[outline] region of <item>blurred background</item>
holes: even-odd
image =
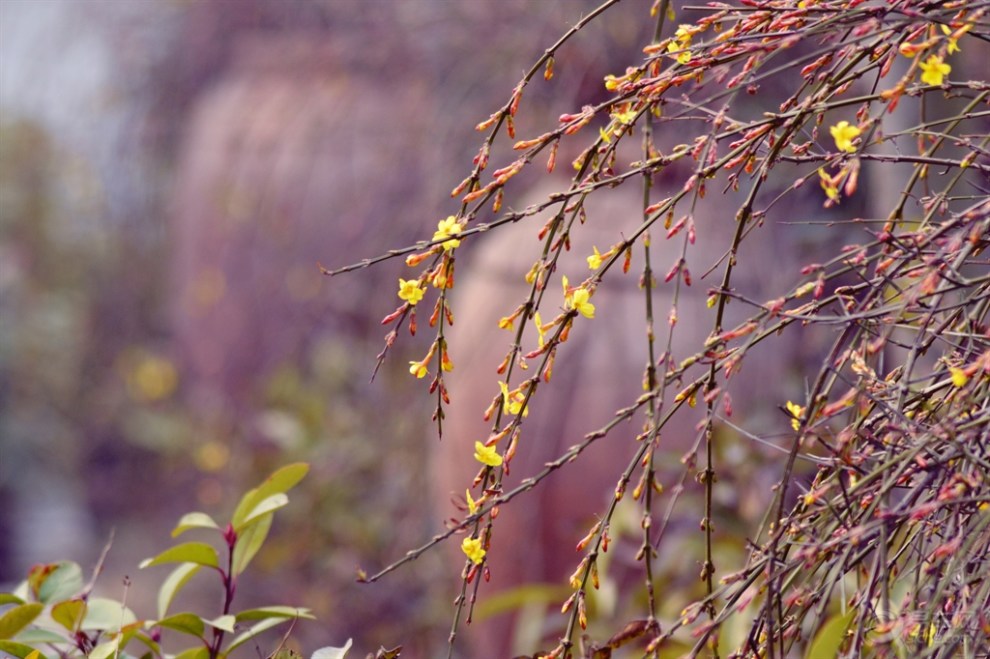
[[[354,637],[358,653],[403,644],[409,656],[431,656],[445,642],[456,584],[436,551],[377,585],[356,585],[356,568],[377,569],[437,532],[447,512],[429,508],[426,456],[433,436],[425,390],[406,373],[406,351],[423,352],[427,336],[404,342],[373,384],[369,379],[384,331],[377,324],[398,302],[390,292],[403,266],[398,261],[330,281],[320,276],[316,263],[336,267],[430,235],[438,219],[457,211],[447,195],[468,171],[481,137],[472,128],[496,109],[543,50],[596,3],[579,0],[0,0],[0,584],[16,584],[34,563],[71,558],[90,570],[113,531],[115,535],[98,591],[119,599],[125,574],[134,582],[127,601],[140,616],[154,616],[154,596],[164,570],[137,571],[136,564],[170,544],[169,531],[182,513],[200,509],[222,519],[242,493],[280,465],[303,459],[314,469],[276,519],[271,538],[238,591],[238,605],[295,604],[312,608],[320,621],[296,626],[294,641],[308,650]],[[648,1],[588,29],[558,56],[555,80],[529,87],[520,132],[603,97],[602,77],[634,61],[652,29]],[[208,583],[184,605],[208,613],[219,593]]]

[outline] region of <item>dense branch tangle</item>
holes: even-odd
[[[642,560],[649,598],[642,616],[617,629],[609,640],[582,648],[596,657],[638,639],[644,656],[656,656],[665,643],[690,641],[693,654],[720,655],[719,632],[731,617],[746,614],[752,628],[732,650],[738,656],[786,657],[819,642],[856,656],[895,651],[930,657],[975,653],[990,628],[987,547],[990,542],[990,340],[988,336],[990,203],[988,199],[987,81],[957,79],[956,52],[981,47],[990,34],[988,2],[747,1],[681,9],[674,27],[665,1],[654,5],[657,40],[644,46],[644,60],[605,80],[610,99],[561,116],[557,127],[512,145],[521,155],[485,178],[492,148],[504,134],[511,142],[526,85],[566,64],[566,47],[589,21],[608,21],[614,0],[593,11],[543,54],[500,109],[477,127],[488,132],[469,176],[452,192],[462,205],[431,240],[328,273],[335,274],[404,254],[412,267],[429,262],[414,281],[418,291],[385,320],[414,323],[415,306],[431,283],[439,294],[429,325],[438,331],[427,356],[410,369],[420,377],[432,366],[438,431],[448,402],[442,375],[450,358],[444,333],[458,241],[469,241],[549,209],[553,216],[539,232],[542,254],[526,276],[530,291],[502,320],[514,334],[500,372],[507,386],[493,393],[490,436],[485,440],[468,515],[446,532],[373,577],[379,577],[457,531],[466,530],[464,579],[451,632],[451,648],[462,618],[470,619],[488,551],[511,550],[491,543],[496,510],[567,464],[622,421],[641,413],[645,427],[624,471],[616,475],[616,495],[579,547],[586,549],[572,578],[566,632],[546,657],[572,656],[578,627],[587,626],[586,587],[597,578],[596,560],[607,547],[611,517],[630,482],[642,506]],[[795,324],[839,327],[841,331],[804,400],[789,406],[795,426],[775,502],[751,544],[749,564],[728,575],[713,563],[712,494],[719,473],[712,438],[723,401],[722,385],[751,348]],[[523,417],[550,379],[557,352],[565,359],[567,338],[594,318],[590,300],[605,279],[628,271],[637,246],[643,250],[642,286],[649,361],[644,365],[646,393],[513,491],[503,491],[502,480],[523,434]],[[868,239],[807,268],[783,296],[769,301],[750,300],[733,290],[739,245],[756,234],[770,208],[809,181],[817,181],[826,208],[852,202],[858,192],[861,164],[872,160],[907,173],[902,190],[878,218],[847,218]],[[686,461],[685,477],[703,446],[704,465],[697,475],[705,490],[705,554],[699,560],[706,593],[675,620],[658,620],[651,567],[674,503],[654,525],[655,452],[662,428],[679,409],[700,399],[706,416]],[[672,321],[655,348],[651,239],[680,240],[680,258],[658,267],[673,290],[673,320],[682,286],[691,284],[688,266],[696,209],[716,182],[724,191],[744,189],[727,250],[718,264],[720,282],[708,291],[715,324],[697,353],[676,364],[671,357]],[[532,328],[561,254],[584,223],[586,198],[639,182],[644,186],[640,225],[591,260],[593,274],[565,290],[567,304],[539,327],[536,349]],[[535,206],[498,215],[513,178],[545,155],[553,172],[560,143],[591,133],[568,188]],[[809,490],[789,509],[795,459],[806,454],[821,465]],[[753,306],[751,317],[727,330],[723,311],[730,300]],[[890,118],[908,98],[922,110],[905,128],[890,130]],[[681,178],[666,198],[654,202],[655,178],[670,171]],[[638,133],[643,143],[640,159],[624,165],[619,147]],[[680,145],[660,145],[655,138],[665,126],[688,138]],[[927,107],[949,98],[948,116],[929,117]],[[783,182],[786,190],[761,209],[763,194]],[[533,376],[513,382],[517,367],[531,362]],[[749,95],[772,103],[755,113]],[[910,136],[916,149],[907,152],[901,137]]]

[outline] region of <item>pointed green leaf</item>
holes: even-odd
[[[0,606],[8,604],[23,604],[24,600],[12,593],[0,593]]]
[[[183,516],[179,521],[176,527],[172,530],[171,534],[173,538],[177,537],[187,531],[196,528],[202,528],[220,530],[218,525],[208,514],[200,512],[191,512]]]
[[[135,630],[133,637],[142,643],[150,649],[150,653],[145,653],[155,657],[162,657],[162,651],[160,645],[156,642],[146,633],[142,630]]]
[[[159,590],[158,599],[158,615],[160,618],[165,617],[169,606],[174,598],[195,573],[202,567],[194,563],[183,563],[172,571],[168,577],[164,580]]]
[[[293,487],[305,476],[309,469],[309,465],[305,463],[296,463],[280,468],[268,477],[262,484],[246,493],[242,498],[234,512],[231,522],[235,528],[240,526],[248,515],[260,502],[274,494],[285,493]]]
[[[192,613],[178,613],[158,621],[159,626],[194,636],[198,638],[202,638],[205,630],[205,623],[201,617]]]
[[[97,630],[118,630],[122,627],[136,622],[136,618],[132,611],[118,601],[105,598],[90,598],[87,603],[86,614],[79,629],[92,631]]]
[[[287,621],[283,618],[270,618],[261,621],[252,626],[250,629],[234,638],[230,645],[223,651],[228,654],[244,643],[265,631]]]
[[[71,632],[77,631],[85,615],[87,607],[86,602],[81,599],[73,599],[60,602],[54,605],[51,611],[51,617],[57,622]]]
[[[235,526],[235,531],[239,534],[252,524],[267,514],[272,513],[288,504],[288,497],[283,493],[277,493],[261,501],[247,514],[242,522],[237,526]]]
[[[309,609],[287,606],[270,606],[242,611],[236,614],[236,620],[240,622],[270,618],[275,617],[287,618],[316,619]]]
[[[200,647],[192,648],[181,652],[173,658],[175,659],[209,659],[209,652],[206,647]]]
[[[35,626],[24,629],[18,633],[13,640],[36,647],[46,643],[65,643],[66,639],[65,635],[56,633],[53,631]]]
[[[856,610],[851,608],[843,615],[837,614],[831,617],[819,630],[814,640],[810,645],[806,654],[806,659],[816,659],[838,657],[842,643],[846,637],[846,633],[856,614]]]
[[[187,562],[209,567],[217,568],[219,564],[217,552],[212,546],[201,542],[188,542],[173,547],[152,558],[146,559],[140,563],[139,567],[143,569],[147,567],[168,563]]]
[[[34,620],[41,612],[44,608],[44,605],[40,603],[29,603],[16,606],[5,612],[0,618],[0,639],[10,639]]]
[[[273,513],[268,513],[258,518],[256,522],[245,529],[244,533],[239,537],[234,549],[232,565],[232,571],[234,576],[241,574],[264,543],[272,523]]]
[[[235,628],[236,620],[235,616],[227,614],[216,618],[214,620],[206,621],[207,623],[216,628],[233,634]]]
[[[93,648],[88,655],[88,659],[107,659],[115,655],[119,649],[120,641],[120,636],[100,644]]]
[[[25,659],[34,652],[39,652],[40,659],[48,659],[45,655],[32,646],[7,640],[0,640],[0,653],[5,653],[10,655],[19,659]]]
[[[344,646],[339,648],[333,647],[324,647],[317,650],[312,654],[311,659],[343,659],[352,645],[352,639],[348,639]]]
[[[32,568],[29,578],[29,583],[38,600],[46,604],[72,598],[83,588],[83,575],[81,567],[76,563],[67,561]]]

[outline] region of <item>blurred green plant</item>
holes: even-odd
[[[215,659],[227,657],[235,650],[276,625],[314,618],[308,609],[289,606],[268,606],[237,611],[232,607],[238,581],[267,539],[275,513],[289,503],[286,492],[296,486],[310,468],[303,462],[282,467],[241,498],[228,523],[223,527],[205,512],[186,513],[171,532],[174,539],[188,532],[203,532],[214,537],[215,542],[189,541],[175,545],[140,563],[140,569],[168,564],[176,566],[163,581],[158,592],[156,618],[139,618],[126,606],[126,587],[123,600],[90,596],[102,566],[102,559],[89,582],[85,582],[79,564],[69,561],[33,566],[26,579],[12,592],[0,594],[0,651],[22,659],[47,659],[42,648],[63,659],[123,657],[194,659]],[[213,570],[223,589],[222,610],[213,618],[192,612],[168,613],[174,598],[203,567]],[[166,652],[162,634],[166,629],[178,634],[177,639],[194,639],[189,647],[176,652]],[[136,652],[126,652],[132,645],[141,649]],[[323,648],[325,657],[335,648]]]

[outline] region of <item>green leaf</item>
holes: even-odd
[[[13,640],[36,647],[44,643],[66,643],[66,637],[53,631],[35,626],[26,628],[17,634]]]
[[[169,606],[174,598],[196,572],[200,571],[201,565],[193,563],[183,563],[172,571],[169,575],[163,582],[159,590],[158,599],[158,615],[160,618],[165,617]]]
[[[244,519],[239,525],[235,526],[235,530],[238,534],[242,533],[245,529],[261,519],[266,514],[272,513],[288,504],[288,497],[283,493],[277,493],[261,501],[246,515]]]
[[[242,611],[236,614],[237,623],[252,620],[257,620],[275,617],[286,618],[315,619],[309,609],[287,606],[270,606]]]
[[[156,565],[179,562],[187,562],[209,567],[218,568],[219,562],[216,550],[208,544],[200,542],[188,542],[173,547],[152,558],[146,559],[139,564],[140,569]]]
[[[275,494],[284,493],[291,489],[305,476],[309,469],[309,465],[305,463],[295,463],[281,468],[268,477],[260,486],[249,491],[244,495],[236,508],[231,520],[232,525],[236,528],[240,526],[246,518],[262,501]]]
[[[179,521],[176,527],[172,530],[171,534],[173,538],[177,537],[186,531],[197,528],[202,528],[220,530],[218,525],[208,514],[200,512],[192,512],[184,515]]]
[[[195,648],[188,649],[179,653],[174,659],[209,659],[209,651],[204,647],[200,646]]]
[[[135,630],[133,636],[136,639],[142,643],[150,649],[150,652],[141,656],[146,656],[150,655],[156,657],[161,657],[163,653],[159,644],[152,639],[148,634],[141,630]]]
[[[12,593],[8,593],[0,593],[0,606],[8,604],[23,604],[24,600],[17,596]]]
[[[83,587],[83,574],[79,564],[68,561],[62,562],[35,567],[31,570],[28,580],[32,591],[40,602],[47,604],[58,601],[69,599],[78,593]]]
[[[25,644],[4,640],[0,640],[0,653],[5,653],[10,655],[19,659],[24,659],[33,653],[37,651],[34,647]],[[39,651],[40,659],[48,659],[45,655]]]
[[[340,648],[332,647],[324,647],[317,650],[312,654],[311,659],[343,659],[352,645],[352,639],[348,639],[344,646]]]
[[[87,605],[85,601],[81,599],[73,599],[60,602],[53,606],[51,612],[51,617],[58,623],[71,632],[77,631],[86,613]]]
[[[183,612],[173,615],[158,621],[156,625],[194,636],[198,638],[202,638],[205,630],[205,622],[201,617],[195,614]]]
[[[105,598],[90,598],[87,603],[86,614],[80,626],[81,630],[93,631],[98,630],[110,630],[117,631],[122,627],[134,623],[136,618],[132,611],[118,601]]]
[[[809,646],[806,655],[806,659],[818,659],[833,658],[838,656],[847,631],[856,614],[856,610],[851,608],[843,615],[837,614],[831,617],[819,630],[814,640]]]
[[[272,523],[273,513],[268,513],[258,518],[257,522],[247,528],[239,538],[234,548],[232,564],[232,572],[235,577],[243,572],[264,543]]]
[[[98,645],[91,650],[88,655],[88,659],[107,659],[115,655],[119,649],[120,641],[120,637],[118,636],[115,638]]]
[[[206,622],[215,628],[231,633],[234,633],[235,623],[236,625],[236,619],[234,615],[228,615],[223,615],[212,620]]]
[[[44,608],[44,605],[40,603],[29,603],[16,606],[5,612],[0,618],[0,639],[10,639],[34,620],[41,612]]]
[[[252,626],[250,629],[234,638],[230,645],[223,651],[228,654],[244,643],[265,631],[287,621],[283,618],[270,618],[261,621]]]

